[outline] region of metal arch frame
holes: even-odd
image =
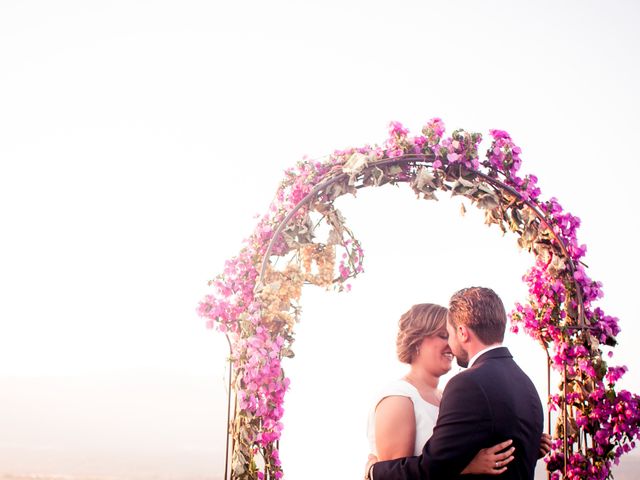
[[[233,365],[232,358],[233,350],[231,340],[228,334],[225,334],[229,348],[229,370],[227,404],[227,429],[225,453],[225,464],[224,479],[226,480],[230,479],[228,470],[229,466],[229,456],[230,440],[232,432],[231,425],[231,409],[232,387],[232,381]]]
[[[328,178],[314,187],[303,199],[298,202],[279,224],[274,233],[263,257],[262,266],[259,278],[262,282],[275,242],[289,222],[301,208],[309,204],[319,193],[335,183],[348,178],[349,174],[342,172]],[[496,178],[476,170],[468,170],[494,186],[507,191],[528,206],[551,234],[558,243],[564,256],[567,260],[573,274],[576,270],[573,260],[569,255],[564,241],[554,232],[546,218],[530,200],[526,199],[515,189]],[[357,176],[362,177],[363,173],[375,167],[406,164],[411,165],[430,165],[434,159],[433,155],[407,154],[382,160],[370,164]],[[582,293],[578,283],[574,280],[578,297],[578,319],[580,327],[585,326],[584,317],[584,309]],[[397,182],[407,182],[407,180],[401,179]]]
[[[308,205],[323,191],[332,185],[351,176],[343,172],[338,173],[334,170],[328,173],[323,181],[315,186],[309,193],[292,208],[278,225],[270,241],[263,257],[259,280],[262,282],[274,245],[287,225],[300,209]],[[553,236],[569,266],[571,273],[577,271],[573,260],[568,253],[567,246],[559,235],[552,229],[546,216],[529,200],[525,198],[516,190],[497,178],[476,170],[467,169],[471,174],[482,179],[496,188],[506,191],[530,208],[541,223]],[[363,179],[363,174],[376,167],[393,165],[430,166],[435,159],[435,155],[419,154],[406,154],[370,163],[357,175],[357,179]],[[225,479],[228,479],[229,447],[229,438],[231,434],[232,361],[230,356],[229,365],[229,385],[227,411],[227,435],[225,465]],[[567,370],[565,365],[562,375],[565,399],[563,406],[564,442],[563,446],[564,462],[564,478],[566,476],[568,444],[567,440],[568,412],[566,399],[567,389]],[[584,302],[581,288],[574,277],[574,284],[578,302],[578,325],[567,327],[576,330],[591,329],[586,325],[584,317]],[[548,399],[551,394],[551,361],[547,348],[547,379]],[[551,411],[547,406],[547,420],[549,434],[551,431]],[[396,183],[406,183],[410,179],[397,179]],[[231,342],[227,334],[230,352],[232,352]],[[360,185],[355,188],[362,188],[366,185]]]

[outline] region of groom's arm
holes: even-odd
[[[436,480],[456,478],[472,460],[480,449],[489,447],[497,443],[494,439],[492,407],[483,388],[476,380],[477,376],[471,370],[452,378],[445,389],[442,400],[437,424],[430,440],[425,448],[431,460],[429,467],[432,479]]]
[[[480,449],[491,445],[492,425],[492,413],[487,399],[481,387],[473,379],[473,375],[461,374],[452,378],[445,389],[437,422],[432,436],[425,446],[420,456],[375,463],[372,472],[374,480],[449,480],[457,477]]]

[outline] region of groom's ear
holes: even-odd
[[[457,333],[461,341],[465,342],[469,340],[470,338],[470,333],[468,327],[465,325],[458,325],[457,328]]]

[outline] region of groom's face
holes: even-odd
[[[462,367],[467,367],[469,362],[469,355],[463,347],[459,340],[457,328],[452,323],[448,317],[447,320],[447,331],[449,336],[448,340],[449,346],[452,352],[456,358],[458,364]]]

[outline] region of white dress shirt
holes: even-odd
[[[478,358],[479,357],[483,354],[489,351],[494,349],[503,347],[503,345],[501,344],[496,344],[498,345],[493,345],[486,348],[476,353],[470,360],[467,368],[471,368],[472,366]]]

